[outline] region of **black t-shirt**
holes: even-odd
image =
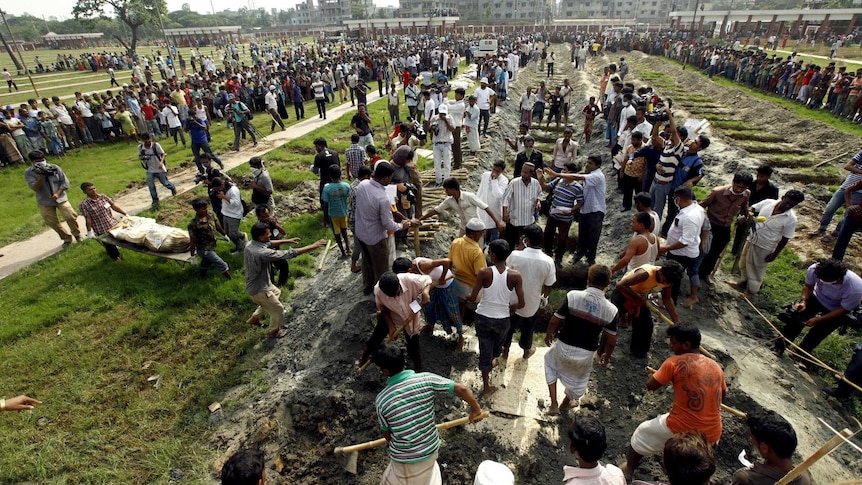
[[[779,189],[771,182],[767,182],[767,185],[762,189],[758,191],[756,180],[750,183],[749,186],[751,193],[748,204],[750,206],[767,199],[779,199]]]
[[[606,330],[612,334],[616,334],[619,315],[611,302],[606,300],[602,294],[597,292],[582,291],[574,300],[578,308],[570,308],[570,299],[568,295],[554,315],[566,317],[557,334],[559,340],[565,344],[591,351],[598,351],[600,335]]]
[[[319,170],[320,182],[320,190],[322,190],[325,184],[331,182],[331,179],[329,175],[329,167],[334,165],[336,166],[340,166],[338,154],[329,148],[325,148],[315,156],[313,167]]]
[[[357,113],[352,117],[351,124],[360,129],[362,132],[359,136],[365,136],[370,134],[371,130],[367,120],[366,120]]]

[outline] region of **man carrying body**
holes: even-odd
[[[487,398],[498,389],[490,384],[490,372],[494,365],[494,361],[501,353],[509,329],[511,312],[523,308],[525,304],[521,274],[517,271],[507,268],[506,261],[511,252],[509,244],[503,239],[490,242],[488,252],[492,265],[479,271],[471,293],[467,298],[468,301],[476,302],[481,292],[481,297],[476,310],[476,334],[479,341],[479,367],[483,380],[483,396]],[[513,303],[512,292],[517,296],[517,302]]]
[[[94,184],[87,182],[81,183],[81,189],[86,195],[79,205],[79,211],[85,219],[87,230],[87,237],[94,239],[99,235],[105,234],[112,228],[118,224],[118,220],[113,217],[112,210],[125,216],[126,212],[114,203],[112,199],[105,195],[98,193]],[[109,257],[116,261],[122,259],[120,253],[115,245],[106,243],[102,243]]]
[[[268,247],[271,235],[269,227],[266,223],[258,222],[252,226],[251,231],[252,241],[245,247],[244,254],[246,292],[258,306],[246,323],[253,325],[260,325],[260,315],[267,313],[270,318],[270,324],[266,334],[266,338],[282,338],[288,334],[287,329],[281,329],[284,319],[284,307],[279,299],[281,294],[280,289],[272,283],[271,273],[271,263],[281,260],[288,260],[325,245],[325,240],[321,239],[310,245],[298,249],[278,250]]]
[[[745,297],[750,298],[760,290],[765,274],[767,264],[775,260],[794,234],[798,218],[792,209],[804,200],[804,194],[797,190],[789,190],[780,200],[768,199],[763,200],[751,206],[751,214],[748,219],[754,219],[754,230],[750,231],[748,239],[740,254],[739,265],[741,277],[735,285],[745,289]]]
[[[564,301],[551,318],[545,338],[545,344],[551,347],[545,357],[545,374],[551,402],[548,414],[554,415],[577,404],[586,391],[594,358],[603,366],[608,364],[616,344],[617,325],[619,320],[619,310],[606,299],[604,292],[610,281],[610,270],[604,265],[594,265],[589,268],[588,287],[584,290],[575,290],[569,291]],[[556,386],[559,379],[564,387],[565,397],[558,407]]]
[[[668,328],[669,345],[673,353],[648,380],[646,386],[648,390],[655,391],[671,382],[674,390],[674,400],[670,412],[640,424],[633,434],[630,443],[627,462],[622,468],[626,477],[631,477],[643,457],[661,453],[665,444],[673,435],[694,431],[704,432],[709,443],[717,443],[721,437],[722,425],[720,406],[727,391],[723,372],[719,364],[700,353],[701,332],[690,324],[679,324]]]
[[[440,485],[442,481],[439,467],[436,461],[441,440],[434,423],[434,394],[439,392],[456,395],[471,407],[470,419],[474,422],[480,420],[483,412],[477,400],[468,387],[435,374],[405,370],[405,358],[402,350],[394,345],[384,345],[374,353],[373,360],[387,379],[386,387],[376,396],[375,405],[379,426],[389,444],[387,449],[390,460],[381,480],[381,484],[392,485],[407,483],[419,485]]]
[[[510,327],[502,352],[503,358],[508,358],[510,345],[516,329],[520,332],[519,346],[523,349],[523,358],[527,359],[533,355],[536,350],[532,345],[534,325],[537,313],[540,307],[544,307],[553,285],[556,281],[556,269],[553,261],[549,256],[542,252],[542,245],[543,235],[542,230],[536,223],[525,227],[522,239],[524,245],[523,249],[512,251],[507,260],[507,267],[520,273],[522,278],[525,305],[512,314]]]
[[[455,211],[460,217],[463,231],[467,224],[470,220],[478,217],[478,210],[484,211],[486,215],[492,219],[496,227],[499,231],[503,231],[505,227],[486,203],[473,193],[461,190],[458,180],[454,178],[447,178],[443,183],[443,187],[447,197],[439,205],[422,215],[419,219],[421,221],[427,219],[448,209]]]
[[[228,265],[220,258],[216,252],[217,243],[215,233],[217,231],[222,234],[226,234],[221,224],[208,210],[209,206],[204,198],[198,198],[191,203],[196,215],[189,223],[187,227],[190,238],[190,253],[192,257],[197,255],[200,259],[200,277],[205,276],[211,265],[227,279],[232,278]]]
[[[24,178],[31,190],[35,192],[36,201],[43,221],[61,237],[64,249],[73,243],[73,236],[78,242],[83,240],[77,221],[77,215],[68,200],[67,190],[70,184],[69,180],[63,171],[59,166],[47,163],[44,154],[40,151],[32,151],[28,155],[31,165],[24,173]],[[57,214],[59,210],[71,233],[61,226]]]

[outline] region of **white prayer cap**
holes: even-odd
[[[513,472],[504,464],[489,460],[484,460],[479,466],[475,476],[474,485],[514,485],[515,482]]]

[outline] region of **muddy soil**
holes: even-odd
[[[323,271],[297,288],[289,302],[289,336],[275,344],[261,363],[261,376],[256,382],[234,388],[222,400],[223,409],[210,417],[214,433],[209,446],[221,455],[212,465],[215,474],[228,456],[241,447],[257,447],[267,452],[268,482],[297,485],[336,484],[376,485],[388,461],[383,448],[360,453],[357,476],[347,474],[332,453],[333,448],[380,438],[372,402],[386,380],[373,366],[358,375],[353,367],[374,324],[374,301],[360,293],[359,276],[349,273],[349,263],[331,256]],[[623,458],[631,433],[640,422],[670,409],[672,391],[646,392],[647,366],[658,367],[670,353],[664,338],[665,325],[656,323],[653,350],[647,359],[634,359],[628,353],[630,330],[621,330],[613,362],[606,368],[596,368],[580,408],[560,417],[542,419],[493,417],[470,427],[444,431],[439,460],[446,485],[469,485],[481,460],[494,459],[512,467],[520,484],[559,483],[562,465],[576,463],[568,451],[567,429],[576,414],[597,416],[605,423],[609,445],[604,461],[614,463]],[[704,334],[704,345],[716,355],[725,370],[728,386],[727,405],[749,412],[761,406],[776,410],[792,422],[799,436],[798,462],[831,437],[829,431],[817,421],[818,416],[837,428],[854,427],[841,405],[824,399],[818,389],[824,382],[771,355],[765,344],[775,335],[729,287],[721,283],[702,292],[702,302],[692,310],[680,309],[682,320],[698,324]],[[638,68],[668,71],[674,79],[713,99],[736,118],[753,123],[764,134],[774,133],[790,144],[822,157],[829,153],[829,143],[852,147],[855,140],[818,124],[794,118],[793,114],[752,99],[743,93],[718,87],[699,77],[633,52],[629,57],[634,82],[639,86]],[[462,184],[475,191],[480,173],[504,155],[501,138],[517,133],[517,100],[524,88],[541,80],[531,66],[523,70],[510,89],[510,101],[500,105],[478,158],[478,167]],[[454,343],[440,333],[420,336],[425,370],[447,376],[461,376],[477,390],[481,387],[475,351],[453,352]],[[756,167],[761,161],[733,145],[735,140],[712,128],[712,145],[703,156],[710,171],[701,185],[708,187],[728,183],[734,169]],[[549,86],[559,85],[568,76],[575,87],[571,119],[576,134],[582,132],[583,120],[577,114],[589,96],[597,94],[600,69],[612,59],[589,59],[588,71],[577,71],[567,62],[560,62]],[[611,265],[630,237],[630,213],[619,213],[620,199],[609,176],[607,213],[601,239],[599,263]],[[714,483],[726,483],[739,464],[736,457],[743,448],[752,456],[747,429],[740,419],[724,414],[724,433],[716,451],[719,464]],[[811,469],[819,484],[862,476],[862,457],[844,446]],[[464,416],[468,411],[456,396],[437,399],[437,422]],[[456,231],[448,227],[421,248],[426,257],[444,256]],[[824,254],[819,242],[797,237],[791,245],[805,261]],[[645,459],[634,477],[650,481],[665,479],[658,458]],[[810,197],[801,211],[798,235],[809,229],[822,200]],[[314,196],[313,187],[278,202],[294,211],[309,207],[304,199]],[[580,154],[607,153],[599,120],[592,143],[581,148]],[[539,150],[548,153],[558,133],[535,129]],[[563,291],[576,285],[569,264],[560,272],[557,286]],[[780,172],[776,178],[783,191],[792,186]],[[473,331],[467,327],[467,350],[476,345]],[[561,59],[568,59],[567,46],[553,46]],[[805,186],[806,193],[826,193],[821,186]],[[677,111],[686,116],[685,102],[678,101]],[[547,390],[533,397],[547,402]],[[525,446],[523,435],[534,436]]]

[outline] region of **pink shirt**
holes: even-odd
[[[413,318],[406,327],[405,331],[408,335],[413,336],[419,333],[421,326],[420,316],[419,312],[415,312],[410,308],[410,304],[418,298],[422,293],[425,287],[431,284],[432,280],[430,276],[407,273],[403,273],[398,275],[401,285],[402,293],[394,297],[391,297],[382,292],[379,287],[379,282],[374,288],[375,301],[378,311],[382,311],[385,308],[389,309],[392,320],[397,329],[411,314]]]

